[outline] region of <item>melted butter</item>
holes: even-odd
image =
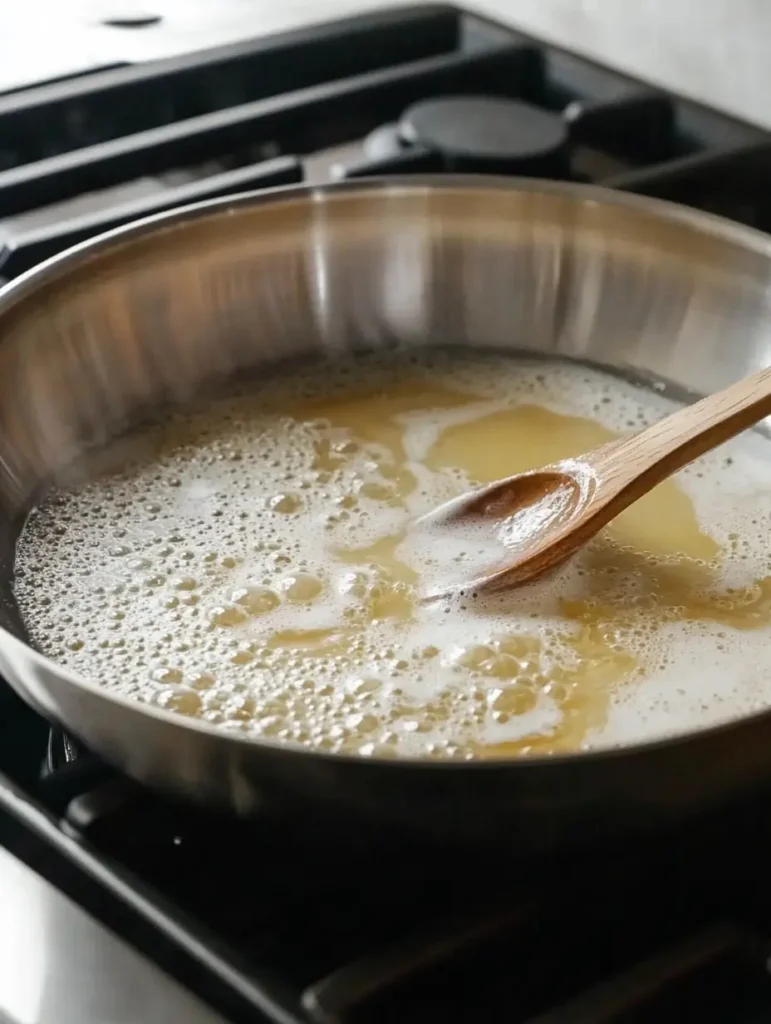
[[[445,430],[429,454],[427,462],[431,469],[461,468],[472,479],[480,483],[487,483],[582,454],[615,438],[618,434],[585,417],[559,415],[549,410],[528,404],[499,412]],[[719,547],[713,538],[700,529],[692,502],[673,480],[667,480],[626,510],[608,527],[608,535],[620,543],[656,556],[683,556],[710,561],[718,555]]]
[[[329,442],[324,438],[317,446],[318,468],[327,469],[333,468],[337,459],[358,450],[350,444],[351,439],[364,444],[373,443],[385,450],[393,461],[403,463],[405,459],[403,417],[430,410],[442,410],[459,408],[474,400],[474,392],[461,390],[451,386],[413,378],[389,382],[388,390],[369,388],[329,398],[315,399],[299,403],[290,410],[282,409],[283,414],[302,421],[323,420],[333,428],[342,429],[349,435],[348,443],[344,442],[331,453]]]
[[[721,462],[663,484],[629,509],[556,577],[512,594],[430,608],[420,601],[430,571],[441,570],[412,540],[411,519],[467,488],[582,453],[668,411],[664,400],[578,366],[526,367],[513,360],[435,354],[401,366],[370,360],[351,370],[273,380],[261,393],[240,393],[146,430],[143,456],[47,503],[31,517],[17,550],[17,565],[27,570],[16,582],[17,599],[36,643],[49,654],[143,701],[265,736],[366,755],[498,758],[561,752],[672,732],[719,720],[726,694],[699,676],[698,651],[744,657],[744,670],[737,673],[735,714],[771,703],[771,692],[752,690],[765,631],[771,632],[771,589],[765,545],[741,526],[771,515],[771,495],[762,491],[759,465],[737,449],[729,472]],[[43,608],[32,580],[41,575],[53,581]],[[742,651],[739,634],[757,633],[760,642]],[[744,565],[728,586],[724,571]]]

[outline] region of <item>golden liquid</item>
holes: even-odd
[[[570,575],[499,598],[431,609],[420,602],[427,568],[410,545],[412,518],[467,487],[582,453],[618,435],[598,420],[616,418],[615,388],[630,408],[630,387],[579,369],[572,371],[597,418],[556,411],[547,368],[526,370],[512,360],[437,355],[397,367],[377,363],[340,377],[319,394],[318,378],[274,382],[261,393],[237,395],[155,428],[144,437],[154,457],[56,500],[32,518],[19,544],[16,564],[41,568],[54,579],[52,604],[40,610],[30,571],[17,583],[17,598],[37,645],[59,659],[138,698],[230,727],[327,749],[382,756],[507,757],[575,750],[603,739],[613,700],[681,661],[707,631],[711,643],[738,631],[761,631],[771,626],[771,578],[756,575],[729,589],[721,582],[725,561],[747,551],[736,535],[720,543],[700,526],[693,500],[675,480],[664,483],[621,515],[575,562]],[[664,408],[642,392],[635,420],[660,416]],[[112,561],[82,555],[111,543]]]

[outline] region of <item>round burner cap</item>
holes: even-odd
[[[406,142],[422,146],[443,154],[449,170],[485,170],[497,172],[527,174],[559,174],[564,162],[568,140],[568,128],[558,115],[542,110],[520,101],[500,97],[478,96],[452,96],[433,99],[415,104],[406,111],[400,124],[400,134]]]

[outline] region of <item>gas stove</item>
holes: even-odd
[[[178,804],[126,780],[0,688],[0,1019],[36,1024],[175,1020],[336,1024],[444,1019],[449,1024],[499,1016],[522,1024],[685,1021],[747,1023],[771,1020],[771,898],[764,875],[771,844],[771,815],[759,802],[642,846],[524,864],[515,857],[479,858],[325,819],[294,818],[273,808],[247,823]],[[450,5],[404,7],[139,64],[72,71],[53,81],[0,92],[0,276],[9,280],[48,256],[114,226],[188,202],[283,184],[454,171],[552,177],[591,182],[679,201],[771,231],[771,136],[762,130],[665,93]]]

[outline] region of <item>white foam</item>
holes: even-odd
[[[359,492],[353,508],[345,499],[364,483],[390,486],[377,469],[384,450],[366,444],[322,477],[313,469],[315,441],[346,445],[346,432],[259,414],[259,394],[245,394],[175,418],[149,434],[159,455],[50,500],[31,516],[17,550],[17,598],[34,640],[53,657],[119,691],[228,726],[298,742],[371,753],[454,755],[470,737],[482,743],[510,742],[553,730],[562,711],[543,691],[522,713],[493,716],[494,690],[480,692],[446,652],[487,643],[492,635],[519,629],[543,641],[545,657],[560,657],[560,637],[569,638],[577,627],[558,618],[559,600],[585,595],[587,557],[580,556],[557,575],[500,600],[419,606],[411,627],[387,622],[372,625],[365,636],[342,637],[326,660],[278,652],[264,642],[267,636],[293,630],[345,629],[358,603],[354,589],[372,584],[365,566],[341,565],[332,555],[336,547],[363,548],[402,531],[408,522],[473,484],[460,473],[428,471],[424,459],[443,429],[520,404],[534,403],[566,415],[590,417],[613,431],[636,429],[671,411],[673,404],[660,395],[573,365],[515,363],[501,358],[454,360],[436,353],[412,364],[411,372],[431,379],[439,370],[453,387],[472,389],[480,400],[455,408],[402,417],[407,466],[418,482],[402,508]],[[613,745],[696,728],[771,705],[771,673],[766,672],[771,629],[737,630],[682,621],[637,638],[635,653],[646,664],[645,683],[630,683],[613,694],[606,723],[583,738],[587,746]],[[736,551],[725,570],[725,582],[736,587],[769,574],[768,530],[771,525],[771,479],[765,441],[740,439],[681,473],[682,486],[693,499],[702,528]],[[374,362],[319,379],[317,373],[264,386],[271,400],[340,391],[370,374],[375,382],[404,371]],[[468,570],[468,549],[417,547],[411,538],[394,552],[422,572]],[[307,604],[289,599],[287,579],[303,572],[320,581],[321,593]],[[244,611],[249,601],[265,604],[259,615]],[[491,549],[480,543],[473,558],[487,558]],[[234,620],[232,629],[212,624],[215,618]],[[437,647],[436,657],[419,654]]]

